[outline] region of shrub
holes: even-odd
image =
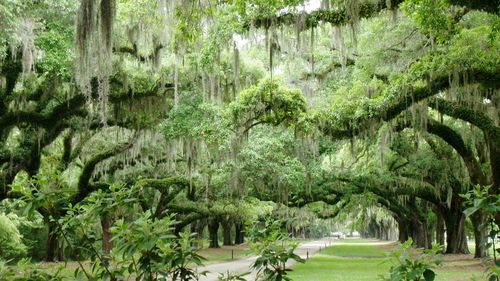
[[[26,254],[26,247],[22,241],[22,236],[20,233],[16,224],[16,215],[7,215],[3,213],[0,213],[0,258],[7,259],[13,259],[21,256]]]
[[[388,278],[381,276],[381,280],[388,281],[434,281],[436,274],[432,269],[436,266],[441,265],[441,255],[437,253],[442,252],[442,246],[434,244],[431,250],[424,250],[423,254],[418,255],[413,251],[411,246],[413,242],[411,238],[403,243],[399,249],[391,253],[392,260],[395,264],[390,268],[390,274]]]

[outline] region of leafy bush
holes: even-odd
[[[7,215],[3,213],[0,213],[0,258],[7,259],[12,259],[21,256],[25,254],[27,249],[22,240],[22,236],[20,233],[16,224],[16,215]]]
[[[441,265],[441,255],[437,253],[442,251],[441,245],[434,244],[431,250],[425,250],[423,254],[417,255],[412,249],[412,240],[411,238],[401,245],[400,249],[392,252],[391,256],[395,261],[395,265],[391,267],[390,274],[388,278],[381,276],[381,280],[388,281],[434,281],[436,274],[433,270],[434,267]]]
[[[470,216],[477,212],[482,212],[485,216],[486,221],[485,223],[489,229],[489,237],[492,242],[486,245],[486,249],[493,248],[493,264],[490,271],[488,273],[488,280],[495,281],[500,280],[500,263],[497,259],[498,254],[500,254],[500,248],[497,248],[495,242],[498,240],[500,232],[500,227],[496,221],[496,217],[500,212],[500,195],[494,194],[490,192],[491,186],[484,186],[476,185],[472,190],[461,196],[466,200],[465,205],[469,207],[464,212],[465,216]]]
[[[199,275],[191,265],[201,265],[203,259],[191,245],[195,242],[193,234],[182,233],[178,236],[174,235],[175,215],[165,216],[161,218],[155,218],[150,210],[138,211],[138,215],[130,220],[121,219],[117,220],[111,230],[114,247],[110,253],[106,253],[96,247],[96,240],[100,239],[99,233],[93,233],[91,225],[104,213],[109,213],[112,209],[127,206],[133,208],[137,200],[136,190],[118,186],[112,186],[109,193],[99,191],[90,195],[85,202],[69,209],[66,216],[58,221],[61,234],[72,248],[82,252],[87,252],[91,261],[91,269],[89,270],[80,263],[80,267],[76,270],[74,275],[76,280],[121,280],[133,275],[138,280],[150,281],[165,280],[198,280]],[[78,245],[73,243],[67,238],[75,232],[82,237]]]
[[[5,213],[14,223],[22,238],[22,244],[24,244],[26,249],[26,253],[16,257],[20,258],[26,256],[30,257],[35,260],[41,260],[44,256],[47,236],[47,232],[44,226],[42,215],[38,212],[31,212],[34,214],[27,214],[26,210],[27,204],[23,199],[5,199],[0,202],[0,213]]]
[[[267,220],[264,227],[253,231],[252,238],[253,242],[257,242],[254,247],[259,256],[251,267],[257,270],[257,280],[275,281],[286,280],[291,280],[286,273],[292,270],[286,268],[286,262],[291,259],[300,262],[306,261],[294,253],[294,252],[298,245],[298,244],[291,240],[287,234],[281,228],[282,223],[278,220],[275,221]]]
[[[29,259],[21,259],[15,267],[8,267],[6,262],[0,260],[0,280],[25,281],[61,281],[64,279],[59,275],[64,266],[59,267],[54,273],[48,273],[44,271],[37,268],[33,265]]]

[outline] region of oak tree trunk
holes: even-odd
[[[231,237],[231,233],[232,223],[228,221],[226,221],[222,223],[223,231],[223,245],[227,246],[232,245],[233,245]]]
[[[474,258],[483,258],[488,256],[488,252],[486,246],[488,239],[488,233],[485,218],[481,212],[477,212],[471,216],[471,220],[473,227],[474,236],[475,242],[475,249]]]
[[[219,220],[216,218],[212,218],[214,219],[211,219],[208,225],[209,234],[209,238],[210,242],[209,248],[219,248],[218,238]]]
[[[234,244],[238,245],[244,243],[244,224],[242,223],[236,223],[235,226],[235,239]]]
[[[105,214],[104,213],[101,217],[102,237],[102,248],[104,252],[104,253],[109,254],[113,247],[111,239],[112,239],[112,235],[110,230],[111,224],[111,220],[109,215]]]

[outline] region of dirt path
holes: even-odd
[[[250,267],[253,264],[257,257],[253,256],[251,257],[245,258],[228,262],[212,264],[201,267],[198,268],[198,272],[207,271],[211,272],[204,277],[200,278],[201,281],[216,281],[219,273],[225,273],[230,272],[239,274],[251,271]],[[333,238],[325,238],[323,239],[309,242],[299,245],[295,252],[297,254],[301,257],[305,259],[309,256],[310,257],[317,253],[322,249],[332,244],[334,240]],[[252,272],[252,274],[244,276],[249,280],[254,280],[255,276],[255,272]],[[287,267],[291,266],[296,262],[292,261],[287,263]]]

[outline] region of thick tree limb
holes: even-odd
[[[81,201],[89,194],[95,190],[88,187],[90,187],[89,183],[91,179],[96,166],[101,162],[122,152],[132,147],[133,143],[131,139],[127,142],[121,143],[113,147],[102,152],[98,153],[90,158],[85,164],[80,175],[78,183],[78,188],[77,192],[73,197],[71,201],[75,204]]]
[[[384,99],[377,104],[367,105],[367,113],[360,116],[350,116],[346,119],[338,120],[338,114],[334,112],[327,112],[322,116],[315,117],[322,121],[319,127],[324,134],[330,136],[335,139],[342,139],[351,138],[373,127],[373,122],[389,121],[395,118],[402,112],[407,109],[413,104],[435,95],[450,87],[450,84],[448,75],[443,75],[432,78],[425,86],[417,86],[411,90],[410,88],[404,89],[402,88],[390,90],[394,93],[388,93]],[[469,70],[468,72],[471,82],[482,83],[489,83],[492,81],[500,81],[500,73],[489,73],[489,72]]]
[[[466,145],[461,136],[456,131],[449,127],[443,124],[439,123],[432,119],[428,119],[427,128],[428,132],[437,136],[453,147],[456,152],[460,155],[464,162],[466,166],[470,176],[473,183],[476,184],[486,185],[487,181],[486,177],[482,171],[480,166],[478,162],[470,148]]]
[[[490,152],[490,162],[493,179],[493,190],[498,194],[500,191],[500,127],[495,124],[492,119],[487,116],[484,112],[477,111],[461,105],[455,102],[448,101],[441,98],[434,98],[429,101],[430,107],[444,114],[467,122],[477,127],[482,130],[488,143]]]

